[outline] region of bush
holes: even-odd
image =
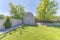
[[[11,27],[11,25],[9,17],[7,17],[6,22],[5,21],[4,26],[6,29]]]

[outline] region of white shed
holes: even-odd
[[[28,12],[27,12],[24,17],[23,23],[27,25],[34,25],[35,24],[34,15],[32,13]]]

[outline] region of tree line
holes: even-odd
[[[44,21],[42,22],[48,21],[52,21],[50,20],[54,18],[58,7],[57,6],[57,2],[54,0],[39,0],[40,2],[36,8],[36,14],[35,19],[38,21]],[[12,3],[9,3],[10,7],[10,14],[11,14],[10,18],[17,19],[23,19],[25,13],[26,13],[23,6],[21,5],[16,5]]]

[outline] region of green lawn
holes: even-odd
[[[60,40],[60,28],[53,27],[43,26],[37,26],[39,27],[33,26],[25,26],[22,28],[17,28],[17,29],[3,35],[6,35],[0,39],[1,40]]]

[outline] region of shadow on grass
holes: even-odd
[[[20,30],[20,35],[24,34],[22,33],[24,32],[28,32],[24,30],[29,28],[27,27],[39,27],[36,25],[24,25],[20,27],[22,30]]]
[[[21,27],[31,27],[29,26],[34,27],[38,27],[38,25],[25,25],[25,24]]]
[[[4,36],[0,37],[0,40],[6,36],[7,34],[8,33],[4,34],[2,35]]]
[[[20,28],[24,29],[30,27],[39,27],[36,25],[24,25]]]
[[[16,32],[16,30],[19,29],[20,32],[20,34],[21,36],[23,32],[28,32],[23,30],[27,29],[25,28],[32,27],[39,27],[36,25],[24,25],[20,27],[18,27],[18,28],[5,33],[1,35],[3,35],[4,36],[0,37],[0,39],[4,38],[7,34],[10,34],[11,36],[11,34]],[[22,29],[21,31],[20,29],[21,27]]]

